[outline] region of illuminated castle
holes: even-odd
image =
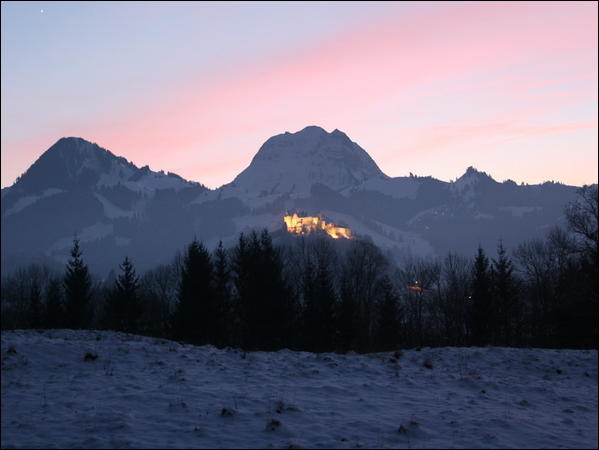
[[[332,223],[328,223],[319,216],[310,216],[300,217],[295,213],[292,215],[285,215],[284,220],[288,232],[301,235],[307,234],[319,230],[325,231],[330,236],[335,239],[342,238],[351,239],[351,229],[349,228],[337,226]]]

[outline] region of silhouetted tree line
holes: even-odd
[[[495,255],[487,256],[481,247],[471,259],[451,253],[441,260],[413,258],[396,267],[374,244],[354,239],[344,250],[337,249],[328,238],[316,235],[297,238],[292,245],[275,246],[268,232],[241,234],[234,248],[224,249],[222,243],[212,252],[196,239],[171,262],[137,276],[132,261],[125,257],[117,273],[95,283],[83,259],[79,243],[76,239],[63,275],[41,266],[32,265],[2,280],[2,328],[101,328],[172,338],[200,345],[232,346],[252,350],[296,349],[310,351],[384,351],[402,347],[484,345],[586,348],[597,347],[598,254],[597,249],[597,186],[581,188],[579,198],[565,209],[569,230],[553,229],[545,237],[521,243],[510,255],[500,241]]]

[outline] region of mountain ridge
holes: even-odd
[[[285,132],[269,138],[260,148],[249,165],[231,182],[213,190],[175,174],[151,171],[147,165],[140,167],[85,139],[72,137],[59,139],[11,187],[2,189],[2,262],[10,264],[41,256],[59,261],[66,261],[73,236],[77,233],[83,246],[100,270],[115,266],[126,255],[140,261],[141,269],[163,262],[197,236],[212,247],[220,240],[232,243],[239,232],[265,227],[272,231],[281,230],[284,212],[303,211],[310,215],[324,214],[333,222],[347,224],[357,236],[371,240],[397,257],[441,255],[450,250],[470,254],[480,242],[490,251],[501,237],[507,246],[535,236],[563,222],[563,206],[575,197],[576,187],[555,183],[519,185],[510,180],[500,182],[471,166],[455,181],[447,182],[430,177],[388,177],[367,152],[337,128],[330,133],[319,127],[309,126],[295,133]]]
[[[160,173],[170,176],[177,177],[187,182],[203,186],[206,190],[216,191],[224,187],[235,183],[241,174],[249,168],[259,155],[262,148],[273,139],[283,136],[295,135],[303,132],[308,129],[317,129],[329,135],[341,135],[364,151],[368,157],[374,164],[384,179],[398,180],[432,178],[441,182],[450,184],[454,183],[470,174],[477,174],[482,175],[498,183],[511,183],[518,185],[514,180],[508,179],[501,181],[496,180],[486,172],[482,171],[471,165],[466,168],[464,172],[454,180],[444,181],[430,175],[390,176],[385,174],[367,152],[354,142],[350,140],[347,134],[336,128],[330,133],[326,132],[322,127],[311,125],[295,133],[286,131],[267,139],[252,159],[249,166],[244,169],[230,182],[215,188],[208,188],[200,181],[185,178],[177,173],[161,170],[154,171],[150,169],[148,164],[142,166],[138,166],[128,160],[123,156],[116,155],[107,149],[90,140],[78,136],[63,137],[59,139],[45,151],[38,158],[29,168],[10,185],[2,188],[3,192],[17,185],[28,173],[44,155],[53,153],[54,149],[64,142],[77,142],[79,145],[79,149],[87,147],[94,147],[116,159],[122,161],[127,165],[140,169],[148,170],[155,173]],[[571,186],[559,181],[549,180],[538,183],[520,183],[520,185],[533,186],[543,185],[549,183],[553,183],[567,186]]]

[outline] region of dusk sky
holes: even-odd
[[[597,2],[471,3],[357,3],[185,3],[1,2],[1,186],[8,186],[61,136],[80,136],[140,165],[170,171],[213,188],[229,182],[248,165],[263,142],[271,136],[317,124],[329,131],[340,129],[364,148],[388,176],[429,175],[447,181],[460,176],[470,164],[499,180],[534,183],[552,180],[577,185],[597,182],[597,111],[598,43]]]

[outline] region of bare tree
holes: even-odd
[[[388,271],[389,264],[378,247],[370,243],[362,241],[354,241],[345,256],[345,261],[342,278],[342,290],[354,298],[357,316],[359,320],[357,335],[358,341],[362,347],[360,350],[365,350],[371,347],[374,335],[374,328],[376,324],[375,318],[372,313],[375,309],[379,284]]]
[[[424,332],[425,322],[431,323],[435,319],[434,314],[434,309],[430,303],[434,298],[438,298],[441,267],[438,261],[420,258],[407,261],[397,273],[400,286],[400,291],[407,304],[407,320],[412,323],[415,328],[416,342],[420,346],[424,345],[425,339]],[[432,330],[431,326],[428,330]]]
[[[468,334],[468,330],[467,325],[469,321],[470,293],[470,279],[472,270],[470,261],[466,257],[453,253],[449,253],[443,261],[441,274],[442,292],[442,297],[439,303],[444,338],[449,345],[465,345]]]
[[[598,253],[598,187],[596,184],[591,186],[585,185],[578,190],[578,199],[568,204],[565,212],[569,227],[579,238],[579,250],[584,252],[596,260]]]

